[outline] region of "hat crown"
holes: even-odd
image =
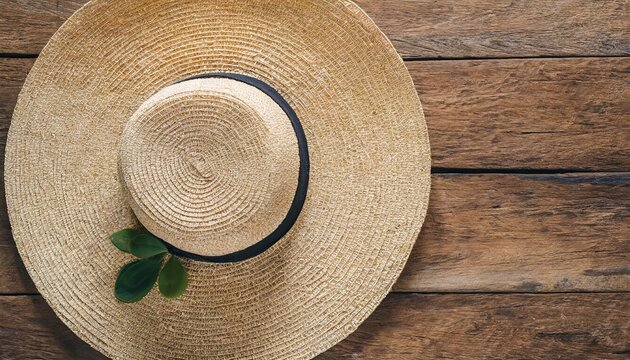
[[[298,144],[290,119],[280,106],[264,92],[254,86],[229,78],[202,78],[188,80],[163,88],[144,102],[126,124],[120,144],[120,173],[122,182],[127,191],[130,206],[142,224],[150,231],[178,249],[201,256],[222,256],[246,249],[272,233],[286,217],[296,193],[300,163]]]

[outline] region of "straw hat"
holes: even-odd
[[[36,286],[60,318],[80,337],[107,356],[120,359],[189,358],[308,358],[321,353],[354,331],[387,294],[402,270],[420,230],[427,209],[430,180],[429,139],[419,100],[404,64],[388,40],[357,6],[346,0],[214,0],[93,0],[72,16],[53,37],[34,64],[20,95],[9,133],[5,165],[6,192],[9,215],[17,247]],[[164,240],[188,270],[189,287],[181,297],[169,301],[153,291],[139,303],[127,304],[115,299],[113,288],[119,268],[133,258],[113,247],[108,237],[117,230],[141,225]]]

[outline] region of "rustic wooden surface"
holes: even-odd
[[[504,0],[361,0],[357,1],[392,40],[406,61],[424,105],[432,144],[434,171],[430,208],[421,236],[393,292],[357,332],[323,355],[319,359],[354,359],[513,358],[622,359],[630,355],[630,56],[630,0],[540,0],[522,1]],[[67,329],[38,294],[20,260],[12,240],[4,201],[0,202],[0,359],[98,359],[103,358]],[[0,156],[2,160],[11,115],[21,85],[36,57],[51,35],[86,0],[0,0]]]

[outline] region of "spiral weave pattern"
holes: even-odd
[[[403,268],[421,228],[427,208],[430,183],[429,141],[421,106],[409,74],[390,42],[355,4],[346,0],[93,0],[76,13],[56,33],[36,61],[20,95],[9,132],[5,163],[5,183],[9,216],[18,250],[37,288],[64,323],[93,347],[114,359],[307,359],[324,351],[354,331],[388,293]],[[294,109],[305,130],[311,162],[308,195],[296,224],[278,243],[260,255],[239,263],[217,264],[184,260],[191,282],[184,296],[168,301],[154,291],[139,303],[126,305],[117,301],[112,290],[119,268],[133,258],[115,249],[108,238],[115,231],[138,224],[128,188],[157,193],[161,185],[171,190],[165,202],[149,201],[148,194],[135,199],[163,228],[190,233],[188,225],[204,218],[204,235],[237,230],[255,222],[261,211],[270,211],[270,224],[284,203],[279,193],[293,186],[289,177],[275,177],[283,169],[294,172],[294,158],[288,151],[284,165],[273,151],[279,149],[269,138],[293,139],[270,127],[271,116],[243,102],[244,98],[203,90],[167,98],[149,109],[139,110],[153,96],[173,84],[194,75],[214,72],[238,73],[258,78],[276,89]],[[184,118],[181,131],[156,130],[171,123],[159,115],[161,107]],[[198,110],[217,124],[182,114],[191,95]],[[217,126],[226,126],[224,138],[240,144],[207,145],[210,139],[219,141]],[[233,154],[224,161],[211,162],[221,150]],[[159,152],[188,152],[177,159]],[[145,160],[154,162],[160,169],[142,168]],[[182,239],[190,246],[203,248],[200,241]],[[150,124],[150,130],[133,126],[134,121]],[[130,163],[124,172],[118,168],[123,157]],[[211,251],[228,251],[214,243]],[[236,132],[235,117],[243,120]],[[228,187],[240,195],[228,195]],[[257,179],[253,169],[264,175]]]
[[[299,168],[299,157],[296,138],[290,121],[279,105],[257,88],[233,79],[210,78],[190,80],[165,88],[147,100],[126,124],[121,141],[120,162],[121,177],[129,194],[129,203],[142,224],[154,234],[185,251],[204,256],[219,256],[242,250],[254,244],[274,231],[287,214],[296,190]]]

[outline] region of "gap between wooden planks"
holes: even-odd
[[[429,210],[424,226],[406,267],[394,288],[395,292],[535,292],[630,291],[630,240],[630,173],[598,173],[594,174],[562,174],[540,175],[514,174],[434,174]],[[0,215],[0,293],[18,294],[36,292],[20,260],[11,237],[6,214],[6,207],[2,201]]]
[[[630,54],[630,2],[623,0],[593,1],[589,0],[532,0],[528,1],[490,0],[357,0],[359,4],[391,40],[401,55],[407,58],[464,58],[562,56],[613,56]],[[0,54],[37,54],[61,24],[87,0],[0,0],[0,12],[5,20],[0,23]]]
[[[433,166],[441,168],[506,169],[556,169],[602,171],[630,171],[630,97],[630,58],[587,58],[565,59],[428,61],[407,63],[423,103],[431,141]],[[11,115],[20,89],[34,59],[0,59],[0,142],[5,143]]]
[[[458,359],[507,358],[549,359],[561,356],[568,359],[626,359],[629,352],[630,324],[627,320],[630,309],[630,294],[539,294],[535,295],[513,294],[508,295],[482,294],[433,295],[425,294],[390,294],[369,318],[350,336],[316,359],[385,359],[454,358]],[[105,357],[92,349],[62,324],[40,296],[1,296],[0,301],[0,333],[11,335],[0,337],[1,357],[9,359],[39,358],[50,359],[104,359]]]

